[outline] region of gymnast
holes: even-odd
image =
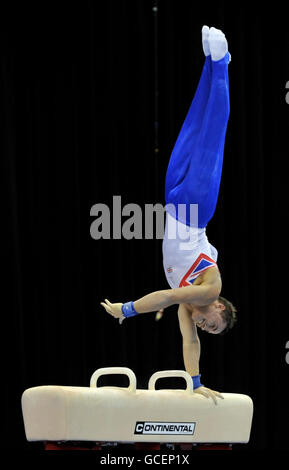
[[[217,264],[217,250],[209,242],[206,235],[206,227],[215,212],[221,178],[225,138],[230,109],[229,90],[228,65],[231,59],[226,38],[222,31],[212,27],[202,26],[202,43],[205,60],[200,80],[193,100],[171,155],[166,175],[165,189],[166,211],[166,226],[163,241],[163,264],[166,277],[171,289],[155,291],[135,301],[123,303],[112,303],[107,299],[101,304],[109,314],[118,319],[120,323],[126,318],[148,312],[157,312],[158,317],[162,316],[165,308],[178,303],[178,318],[183,341],[183,358],[186,371],[192,376],[195,391],[217,402],[216,398],[223,398],[220,393],[206,388],[201,384],[199,371],[200,343],[197,331],[197,327],[211,334],[224,334],[236,323],[236,310],[232,303],[220,296],[222,285],[221,277]],[[197,207],[197,222],[191,218],[191,204]],[[169,235],[174,222],[176,228],[174,237]]]

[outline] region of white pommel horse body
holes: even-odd
[[[49,386],[41,386],[30,388],[24,391],[21,401],[26,437],[28,441],[44,441],[47,449],[58,448],[56,443],[85,442],[95,442],[97,450],[105,443],[135,444],[142,443],[172,444],[180,443],[187,449],[198,444],[226,444],[228,447],[235,443],[248,443],[250,436],[253,412],[253,403],[250,397],[242,394],[222,393],[224,399],[217,399],[217,406],[212,400],[194,392],[192,379],[187,372],[180,370],[162,371],[154,373],[150,378],[147,390],[136,388],[136,377],[131,369],[123,367],[100,368],[92,374],[89,387]],[[129,379],[129,387],[104,386],[97,387],[98,377],[109,374],[126,374]],[[186,381],[187,389],[155,389],[155,384],[158,379],[168,377],[183,377]]]

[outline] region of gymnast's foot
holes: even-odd
[[[208,26],[204,25],[202,28],[202,43],[203,49],[205,56],[211,55],[210,54],[209,42],[208,40],[209,36],[209,32],[210,30]]]
[[[226,54],[228,51],[228,44],[225,36],[223,32],[213,27],[212,26],[209,30],[208,41],[212,60],[215,61],[221,60]],[[230,53],[229,56],[229,63],[231,59]]]

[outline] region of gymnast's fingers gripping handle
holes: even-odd
[[[155,390],[155,385],[156,381],[160,378],[175,377],[182,377],[186,380],[187,386],[187,388],[183,391],[189,393],[193,393],[193,382],[191,377],[188,373],[188,372],[181,370],[169,370],[167,371],[160,371],[155,373],[151,376],[149,381],[148,388],[150,390]]]
[[[123,374],[128,376],[129,380],[129,385],[128,390],[132,392],[136,392],[136,377],[134,373],[131,369],[124,367],[112,367],[108,368],[101,368],[96,370],[91,377],[90,382],[90,387],[92,387],[96,388],[97,386],[97,381],[99,377],[103,375],[118,374]]]

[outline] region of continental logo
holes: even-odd
[[[183,423],[175,422],[136,422],[134,434],[143,435],[193,435],[195,428],[195,422],[187,422]]]

